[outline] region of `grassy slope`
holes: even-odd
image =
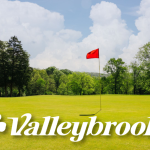
[[[108,137],[100,136],[91,136],[85,137],[81,142],[75,143],[70,142],[70,135],[62,137],[58,135],[55,137],[36,137],[30,136],[14,137],[10,136],[11,128],[11,122],[13,121],[7,119],[7,117],[20,117],[26,113],[31,113],[33,116],[33,121],[38,121],[42,126],[44,119],[41,117],[50,116],[54,117],[56,116],[60,116],[61,123],[67,121],[72,122],[77,121],[82,123],[86,121],[90,122],[90,119],[87,117],[80,117],[79,114],[94,113],[98,111],[99,101],[99,96],[30,96],[32,97],[10,98],[0,98],[0,114],[3,116],[2,121],[5,121],[7,124],[7,128],[6,132],[0,134],[0,149],[5,150],[19,149],[24,150],[29,149],[35,150],[66,149],[76,149],[76,150],[80,149],[84,150],[91,149],[125,149],[123,150],[132,149],[141,149],[145,150],[150,149],[150,137],[139,136],[137,137],[131,135],[131,134],[121,137],[117,136],[114,131],[114,127],[112,131],[112,136]],[[136,96],[114,95],[102,95],[102,111],[97,114],[97,120],[102,122],[109,121],[115,121],[119,122],[126,121],[132,124],[139,121],[142,121],[148,124],[148,117],[150,117],[150,96]]]

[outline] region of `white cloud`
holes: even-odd
[[[121,11],[117,7],[115,4],[107,2],[102,1],[100,4],[93,5],[90,13],[90,17],[93,21],[93,25],[94,26],[90,27],[91,33],[88,37],[84,38],[82,42],[80,43],[79,44],[84,53],[82,53],[82,57],[84,57],[85,53],[95,48],[99,48],[100,50],[100,55],[105,56],[106,60],[107,60],[113,57],[117,57],[121,52],[122,48],[128,44],[128,39],[131,34],[131,31],[129,31],[126,29],[126,25],[124,21],[124,20],[121,19]]]
[[[105,64],[106,64],[106,60],[107,60],[112,57],[116,57],[121,51],[122,48],[127,45],[129,36],[130,36],[130,31],[127,30],[125,22],[121,19],[121,12],[117,7],[115,4],[107,2],[101,2],[100,4],[96,4],[94,7],[93,5],[90,13],[90,17],[93,21],[93,25],[94,26],[90,27],[91,33],[88,37],[84,38],[81,42],[76,42],[76,38],[74,39],[74,37],[75,37],[80,38],[80,34],[74,31],[70,33],[70,30],[61,30],[60,32],[56,33],[57,37],[54,38],[49,44],[49,45],[42,54],[37,55],[34,59],[31,60],[31,64],[34,66],[37,66],[41,68],[44,66],[48,67],[49,66],[54,65],[60,68],[67,68],[72,70],[85,71],[94,71],[98,72],[98,59],[88,60],[85,59],[87,52],[88,52],[99,47],[100,49],[101,71],[102,71]],[[69,42],[66,40],[70,39],[69,35],[73,36],[70,34],[74,34],[73,40]],[[67,36],[65,35],[67,32]],[[60,44],[55,44],[58,43]]]
[[[81,38],[82,36],[81,32],[68,29],[64,29],[62,30],[61,30],[58,32],[56,34],[57,37],[63,39],[65,41],[74,41],[74,42]]]
[[[68,29],[64,29],[64,17],[60,14],[56,12],[52,12],[32,3],[16,1],[0,0],[1,3],[0,8],[0,39],[4,40],[8,40],[10,36],[17,35],[20,41],[22,41],[24,49],[26,49],[32,56],[30,62],[32,67],[45,68],[51,66],[55,66],[58,68],[66,68],[75,71],[91,71],[98,72],[98,60],[94,59],[86,60],[85,58],[87,53],[92,50],[98,48],[100,49],[101,71],[104,66],[109,59],[113,57],[118,57],[119,54],[124,60],[129,61],[132,56],[136,50],[132,51],[133,48],[137,48],[149,39],[148,31],[149,23],[148,21],[150,17],[148,10],[145,10],[144,7],[148,7],[147,1],[143,0],[141,4],[139,13],[141,16],[136,21],[136,25],[139,31],[139,35],[133,35],[131,31],[127,29],[127,26],[125,22],[121,17],[121,12],[119,8],[115,4],[108,2],[103,1],[91,7],[90,16],[90,20],[92,18],[93,24],[90,28],[91,34],[79,42],[79,40],[82,36],[81,32]]]
[[[96,25],[97,24],[103,25],[107,24],[106,25],[110,24],[110,22],[113,22],[115,20],[120,20],[121,18],[121,12],[119,8],[118,10],[118,7],[113,3],[103,1],[100,3],[95,4],[97,5],[92,6],[91,12],[90,13],[90,17]]]
[[[149,31],[150,23],[150,1],[148,0],[142,0],[140,5],[139,10],[137,13],[139,14],[139,17],[136,19],[135,24],[138,30],[139,31],[137,35],[132,34],[129,39],[129,44],[128,46],[123,48],[123,54],[120,55],[120,57],[122,57],[125,62],[129,64],[130,62],[134,60],[134,58],[140,47],[141,47],[145,44],[150,41],[150,29]]]
[[[24,49],[25,49],[30,53],[32,57],[43,51],[49,40],[49,36],[51,37],[54,33],[59,31],[64,28],[64,17],[58,13],[56,12],[51,12],[41,7],[36,4],[31,3],[27,2],[13,1],[4,0],[0,0],[0,39],[4,40],[8,40],[11,36],[17,35],[18,38],[22,41]]]

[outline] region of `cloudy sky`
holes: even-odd
[[[150,41],[150,0],[128,0],[124,1],[116,0],[103,1],[99,0],[19,0],[0,0],[0,40],[4,41],[8,41],[10,37],[15,35],[22,43],[23,47],[30,55],[30,64],[32,67],[44,69],[50,66],[55,66],[60,69],[69,69],[73,71],[81,71],[98,72],[98,59],[92,59],[86,60],[86,54],[93,49],[100,48],[101,73],[104,66],[109,59],[114,57],[116,58],[121,57],[128,65],[132,61],[139,48]]]

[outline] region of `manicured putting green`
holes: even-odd
[[[23,122],[21,116],[26,113],[31,113],[33,117],[32,121],[37,121],[42,125],[45,119],[41,117],[52,116],[50,117],[60,116],[60,123],[65,121],[72,122],[90,122],[89,116],[78,116],[81,114],[93,114],[99,110],[99,96],[56,96],[53,95],[49,96],[32,96],[28,97],[6,98],[0,98],[0,113],[2,116],[2,121],[7,122],[7,129],[4,133],[0,133],[0,150],[14,150],[18,149],[25,150],[52,150],[50,149],[59,150],[73,150],[71,149],[80,150],[78,149],[85,150],[91,149],[96,150],[102,149],[111,150],[117,149],[126,150],[145,150],[150,149],[150,138],[142,135],[137,137],[130,134],[130,133],[126,135],[121,137],[115,134],[115,126],[111,131],[112,135],[108,137],[99,135],[97,136],[84,136],[84,138],[81,142],[75,143],[70,141],[71,134],[63,137],[63,136],[58,135],[54,137],[46,136],[39,137],[29,136],[14,137],[10,135],[11,133],[11,127],[12,121],[7,119],[7,117],[19,117],[20,121],[20,127]],[[112,121],[121,122],[126,121],[130,123],[131,125],[139,121],[145,122],[146,125],[148,125],[150,114],[150,96],[146,96],[114,95],[102,95],[102,111],[97,114],[97,121],[105,122]]]

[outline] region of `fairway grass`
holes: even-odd
[[[27,97],[7,98],[0,98],[0,113],[2,116],[2,121],[7,122],[7,127],[6,131],[0,134],[0,150],[61,150],[65,149],[66,150],[90,150],[100,150],[104,149],[108,150],[112,150],[116,149],[121,150],[146,150],[150,149],[150,137],[142,136],[134,136],[130,134],[130,133],[126,135],[121,137],[115,134],[115,127],[112,128],[111,136],[100,136],[102,135],[94,136],[84,136],[84,138],[81,142],[74,143],[70,141],[71,134],[64,136],[57,135],[55,136],[22,136],[16,137],[10,135],[11,133],[12,120],[8,120],[7,117],[18,117],[22,121],[21,116],[26,113],[31,113],[33,117],[32,121],[38,121],[42,127],[44,121],[44,117],[49,116],[53,117],[58,116],[60,117],[60,123],[65,121],[72,122],[90,122],[90,118],[87,116],[78,116],[81,114],[91,114],[96,113],[99,109],[99,95],[91,96],[61,96],[52,95],[48,96],[31,96]],[[148,125],[150,114],[150,96],[146,95],[145,96],[123,95],[102,95],[102,110],[97,115],[97,121],[106,122],[110,121],[112,122],[116,121],[117,123],[125,121],[130,123],[131,125],[137,122],[141,121]],[[20,126],[22,123],[20,121]]]

